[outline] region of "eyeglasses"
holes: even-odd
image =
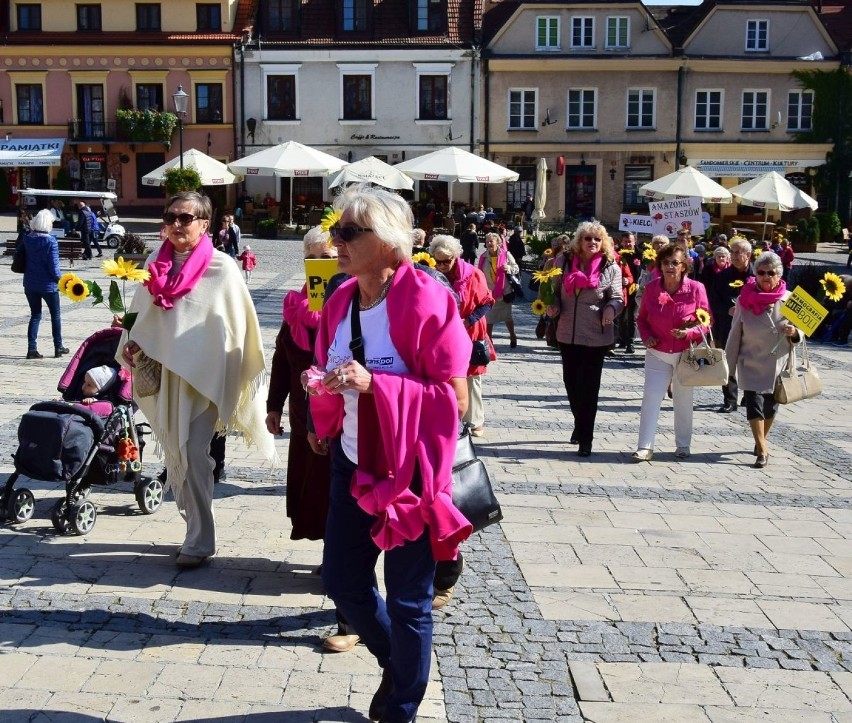
[[[759,270],[755,273],[759,276],[764,276],[773,277],[777,276],[777,272],[773,270]]]
[[[344,226],[334,225],[329,230],[333,238],[340,238],[341,241],[345,243],[351,243],[358,234],[363,233],[372,232],[374,229],[354,226]]]
[[[592,241],[600,243],[602,239],[598,237],[589,236],[585,236],[583,241]]]
[[[452,264],[453,260],[452,258],[444,259],[438,259],[436,258],[434,259],[436,266],[449,266]]]
[[[663,266],[680,266],[683,262],[678,260],[670,259],[668,259],[661,262],[662,267]]]
[[[182,226],[187,226],[196,220],[201,218],[201,217],[188,213],[184,213],[176,214],[172,212],[165,212],[162,217],[163,222],[167,225],[172,225],[178,220]]]

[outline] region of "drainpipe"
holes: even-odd
[[[479,71],[480,49],[474,45],[472,49],[470,76],[470,117],[469,130],[470,138],[469,149],[471,153],[475,153],[475,133],[477,112],[478,106],[477,101],[477,92],[476,81]]]
[[[675,161],[675,171],[680,169],[682,125],[682,116],[683,112],[682,103],[683,88],[685,80],[686,69],[685,65],[681,65],[678,69],[677,89],[676,110],[676,138]]]
[[[488,57],[483,60],[484,88],[484,96],[482,106],[484,110],[483,147],[483,156],[489,160],[490,119],[490,70]],[[485,184],[484,193],[484,203],[487,207],[488,197],[488,188],[490,184]]]

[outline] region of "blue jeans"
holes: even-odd
[[[332,462],[329,509],[323,555],[322,578],[326,592],[382,667],[391,670],[393,689],[383,720],[396,723],[410,720],[415,716],[428,684],[433,627],[432,612],[433,582],[435,566],[427,531],[420,538],[385,553],[384,567],[387,602],[382,598],[376,586],[375,569],[380,551],[369,535],[376,518],[360,509],[350,491],[350,483],[356,467],[345,455],[338,437],[331,446]]]
[[[61,325],[59,291],[49,292],[39,292],[25,289],[25,294],[30,308],[31,314],[27,332],[28,338],[28,351],[36,351],[38,334],[42,313],[42,299],[46,303],[51,317],[51,328],[55,349],[63,348]]]

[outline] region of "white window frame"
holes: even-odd
[[[754,132],[761,132],[769,130],[769,118],[771,106],[771,91],[768,89],[743,89],[741,96],[741,107],[740,130],[747,133]],[[751,128],[745,128],[745,107],[747,94],[758,94],[763,93],[766,95],[765,106],[764,124],[760,128],[755,125]],[[752,121],[756,121],[759,117],[753,113],[751,117]],[[755,97],[752,101],[753,106],[757,107],[757,100]]]
[[[591,16],[572,16],[570,28],[570,47],[573,49],[595,49],[595,18]],[[590,44],[584,44],[581,37],[581,44],[575,44],[574,39],[574,27],[576,22],[580,23],[582,32],[581,35],[585,37],[585,31],[587,24],[591,29],[591,40]]]
[[[626,100],[626,120],[625,127],[629,130],[652,130],[656,129],[656,88],[640,87],[635,88],[628,88]],[[650,94],[652,107],[651,114],[651,121],[650,125],[643,125],[641,121],[643,115],[642,106],[646,94]],[[630,114],[631,94],[639,93],[638,101],[639,105],[638,112],[638,124],[630,125]]]
[[[507,94],[507,129],[513,131],[533,131],[537,130],[538,124],[538,88],[527,87],[523,88],[509,88]],[[525,115],[524,110],[526,104],[524,100],[523,95],[530,92],[534,93],[533,104],[533,122],[532,126],[523,126],[523,119]],[[511,109],[513,93],[521,93],[521,101],[520,125],[512,125],[512,116]]]
[[[693,130],[697,132],[719,132],[723,130],[724,124],[724,107],[725,97],[724,90],[720,88],[700,88],[695,90],[695,95],[693,109]],[[719,103],[718,126],[714,127],[707,126],[698,128],[698,110],[699,94],[702,93],[708,94],[713,93],[719,93]],[[704,115],[705,121],[711,117],[709,113]],[[709,98],[706,103],[709,105]]]
[[[336,63],[339,70],[339,94],[340,98],[339,111],[339,121],[341,125],[356,125],[368,126],[376,124],[376,102],[375,98],[376,90],[376,70],[378,63],[363,64],[347,63]],[[371,119],[344,119],[344,78],[348,75],[371,75]]]
[[[604,42],[605,48],[610,49],[628,49],[630,46],[630,16],[608,16],[606,19],[606,24]],[[616,25],[616,36],[618,36],[622,21],[624,25],[625,43],[616,42],[615,44],[609,44],[609,36],[610,24],[614,22]]]
[[[752,18],[746,20],[744,48],[746,52],[769,52],[770,45],[769,41],[770,23],[769,19],[761,18]],[[749,33],[753,25],[754,29],[754,45],[750,47]],[[760,42],[760,34],[761,24],[765,29],[765,38],[762,46]]]
[[[566,131],[588,131],[597,129],[598,93],[598,89],[591,87],[581,87],[577,88],[568,88],[566,98]],[[581,98],[580,125],[571,125],[571,115],[570,111],[571,99],[571,93],[580,93],[584,94],[588,92],[592,92],[593,102],[592,125],[582,125],[582,116],[583,118],[582,106],[585,102],[585,97]]]
[[[787,132],[808,132],[813,130],[813,112],[815,99],[813,91],[801,89],[788,91],[787,110]],[[803,127],[801,122],[802,118],[803,96],[807,94],[810,96],[810,103],[811,111],[809,119],[810,123],[808,127]],[[791,100],[791,96],[796,96],[795,106],[796,112],[795,116],[790,114]],[[795,126],[791,121],[796,120]]]
[[[300,92],[299,71],[301,67],[301,63],[295,64],[261,64],[262,77],[263,121],[265,124],[276,125],[297,125],[301,123],[300,102]],[[295,75],[295,112],[296,118],[292,120],[269,120],[267,89],[267,80],[268,76],[278,76],[281,75]]]
[[[415,124],[420,125],[450,125],[452,122],[452,84],[451,80],[454,63],[413,63],[416,78],[414,102],[415,106]],[[420,103],[420,82],[421,76],[435,76],[438,75],[443,75],[447,76],[447,119],[419,119]]]
[[[536,51],[554,52],[561,50],[560,25],[560,18],[557,16],[537,16],[535,24],[535,34],[534,43]],[[539,36],[540,26],[543,22],[545,25],[545,32],[546,40],[544,45],[539,43]],[[554,25],[556,35],[555,44],[551,45],[549,41],[553,27]]]

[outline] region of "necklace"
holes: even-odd
[[[359,303],[359,311],[366,311],[372,309],[380,304],[386,297],[393,278],[395,274],[391,274],[383,285],[377,298],[371,303],[366,305]]]

